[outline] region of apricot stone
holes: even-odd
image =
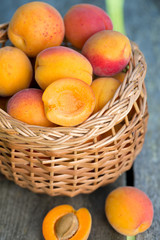
[[[95,99],[94,94],[90,86],[84,82],[80,80],[71,78],[63,78],[65,79],[60,79],[55,81],[46,88],[43,94],[42,100],[43,100],[45,108],[46,115],[49,121],[62,126],[74,126],[79,124],[83,122],[90,116],[93,111],[95,104]]]
[[[64,23],[62,18],[59,12],[55,8],[48,4],[43,2],[31,2],[23,5],[17,9],[12,18],[9,25],[8,31],[8,35],[10,40],[14,45],[22,50],[29,56],[33,57],[37,55],[41,51],[46,48],[59,45],[62,43],[64,36]]]
[[[110,18],[105,11],[97,6],[90,4],[77,4],[70,8],[69,10],[64,17],[65,30],[65,34],[68,41],[72,43],[72,45],[80,49],[82,48],[87,39],[97,32],[104,30],[112,30],[113,28],[112,22]]]
[[[24,52],[17,48],[9,46],[7,46],[0,49],[0,96],[10,96],[21,90],[29,87],[32,78],[33,70],[30,62],[28,58]]]
[[[104,77],[102,78],[98,78],[93,81],[91,85],[91,87],[94,93],[96,101],[94,111],[93,113],[95,113],[102,109],[107,103],[110,99],[112,99],[117,89],[120,85],[120,81],[114,78]]]
[[[108,196],[106,200],[105,206],[105,210],[106,216],[109,222],[116,231],[124,235],[129,236],[134,236],[146,230],[151,226],[153,218],[153,206],[151,201],[146,194],[142,191],[134,187],[129,187],[125,186],[127,187],[120,187],[112,191]]]
[[[35,78],[37,82],[42,89],[44,89],[55,80],[63,78],[74,78],[79,79],[85,82],[90,85],[92,81],[92,74],[93,70],[91,65],[89,62],[83,55],[76,51],[70,48],[61,46],[57,46],[59,47],[54,47],[46,49],[39,53],[36,59],[35,70]]]
[[[85,55],[92,65],[94,74],[98,76],[112,76],[122,71],[128,63],[130,59],[131,55],[131,45],[129,39],[124,35],[119,32],[114,31],[110,30],[105,30],[97,33],[90,37],[85,43],[82,49],[82,54],[84,54]]]
[[[39,89],[29,88],[27,89],[25,89],[18,92],[9,99],[7,106],[7,110],[8,114],[12,116],[14,118],[26,123],[33,125],[43,126],[48,127],[53,126],[53,123],[52,123],[46,118],[44,110],[44,106],[42,101],[42,97],[43,91]]]

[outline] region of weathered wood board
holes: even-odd
[[[143,149],[139,156],[137,158],[134,164],[135,186],[141,189],[149,196],[152,201],[154,208],[154,217],[152,225],[149,230],[144,233],[137,236],[137,240],[160,240],[160,119],[160,108],[159,104],[160,100],[160,54],[160,39],[159,35],[160,23],[160,2],[157,0],[150,1],[148,0],[142,0],[140,1],[136,0],[134,1],[126,1],[125,8],[126,29],[129,37],[138,44],[146,59],[147,65],[147,73],[145,81],[147,89],[148,96],[148,100],[149,114],[148,131],[146,135],[145,142]]]
[[[108,223],[105,214],[104,209],[105,199],[109,192],[115,188],[119,186],[125,185],[125,173],[114,183],[106,186],[99,189],[93,193],[88,195],[79,195],[73,198],[66,197],[62,196],[58,197],[51,197],[43,194],[43,195],[33,193],[26,189],[23,189],[16,185],[12,182],[7,180],[0,174],[0,237],[1,240],[8,240],[12,239],[17,240],[43,240],[42,231],[42,222],[44,217],[47,213],[50,210],[54,207],[61,204],[70,204],[76,209],[83,207],[88,208],[91,213],[92,217],[92,227],[90,236],[88,240],[101,240],[105,239],[116,240],[123,240],[124,238],[113,230]]]

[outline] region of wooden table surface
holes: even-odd
[[[149,196],[153,203],[154,207],[154,218],[153,223],[149,230],[137,236],[138,240],[160,240],[160,161],[160,108],[159,104],[160,100],[160,4],[159,0],[136,0],[132,1],[126,0],[124,12],[125,16],[125,24],[127,36],[138,44],[146,59],[148,67],[146,78],[145,80],[147,89],[149,110],[150,116],[148,126],[148,131],[146,135],[145,142],[142,151],[136,159],[133,167],[134,179],[134,185],[145,192]],[[26,189],[23,189],[11,182],[7,180],[4,176],[0,174],[0,240],[43,240],[41,228],[43,219],[47,212],[56,205],[63,204],[70,204],[77,209],[83,206],[88,208],[92,215],[93,221],[92,228],[89,240],[121,240],[126,238],[117,233],[109,226],[104,213],[104,202],[109,192],[119,186],[127,185],[126,178],[126,172],[114,183],[103,187],[88,195],[79,195],[73,198],[65,197],[52,197],[45,195],[41,195],[33,193]],[[8,22],[16,9],[23,3],[30,2],[22,0],[7,0],[1,1],[0,8],[0,23]],[[56,7],[62,15],[74,4],[83,2],[88,3],[92,3],[105,9],[105,3],[101,0],[87,1],[61,0],[45,1]]]

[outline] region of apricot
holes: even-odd
[[[29,88],[20,91],[13,95],[8,102],[7,106],[7,110],[8,114],[12,116],[14,118],[26,123],[33,125],[44,126],[48,127],[53,126],[53,123],[52,123],[47,119],[45,115],[44,106],[42,101],[42,97],[43,91],[39,89]]]
[[[77,48],[81,49],[88,38],[90,37],[97,32],[104,30],[112,30],[113,26],[112,22],[110,18],[104,10],[94,5],[90,4],[77,4],[70,8],[69,10],[64,17],[65,31],[66,38],[67,38],[70,43]]]
[[[118,73],[115,75],[113,77],[118,80],[122,83],[123,82],[126,75],[126,73],[125,72],[122,72]]]
[[[55,81],[46,88],[43,94],[42,99],[44,103],[46,115],[49,121],[50,121],[56,124],[64,126],[74,126],[79,124],[83,122],[90,116],[93,111],[95,104],[95,99],[94,94],[90,86],[84,82],[80,80],[71,78],[63,78],[65,79],[60,79]]]
[[[131,45],[129,39],[124,35],[119,32],[111,30],[105,30],[97,33],[91,36],[85,43],[82,49],[82,54],[87,57],[91,64],[92,65],[94,74],[98,76],[112,76],[122,71],[128,63],[130,59],[131,55]]]
[[[92,74],[93,70],[91,65],[89,62],[83,55],[72,49],[67,47],[60,46],[58,47],[54,47],[46,49],[39,53],[36,59],[35,70],[35,78],[37,82],[42,89],[44,89],[55,80],[63,78],[76,78],[82,80],[88,84],[90,85],[92,81]]]
[[[96,101],[95,103],[95,107],[93,113],[95,113],[102,109],[111,98],[113,98],[114,95],[117,89],[120,85],[120,81],[119,81],[114,78],[110,78],[104,77],[102,78],[98,78],[93,81],[91,85],[91,87],[94,93]]]
[[[32,78],[33,70],[31,64],[28,58],[24,52],[17,48],[9,46],[7,46],[0,49],[0,79],[1,77],[0,84],[0,96],[10,96],[23,89],[29,87]]]
[[[59,205],[48,212],[48,213],[45,217],[42,225],[42,229],[43,235],[45,240],[69,240],[67,239],[74,240],[87,240],[90,233],[91,228],[92,220],[91,216],[89,212],[86,208],[80,208],[80,209],[76,211],[72,206],[68,205]]]
[[[105,210],[106,216],[109,222],[116,231],[124,235],[129,236],[134,236],[146,230],[151,226],[153,218],[153,206],[151,201],[146,194],[142,191],[134,187],[129,187],[125,186],[127,187],[120,187],[114,190],[110,193],[106,199],[105,208]]]
[[[54,46],[58,46],[62,43],[64,36],[64,23],[62,18],[59,12],[55,8],[48,4],[43,2],[31,2],[23,5],[18,8],[14,14],[9,24],[8,33],[9,38],[12,43],[17,47],[24,51],[28,56],[33,57],[37,55],[41,51],[46,48]]]

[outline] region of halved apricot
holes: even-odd
[[[42,99],[44,103],[46,115],[49,121],[50,121],[59,125],[64,126],[74,126],[79,124],[86,120],[90,115],[93,111],[95,106],[95,97],[93,92],[90,86],[81,80],[69,78],[63,78],[65,79],[60,79],[55,81],[46,88],[43,94]]]
[[[59,205],[48,212],[44,219],[42,227],[43,235],[45,239],[46,240],[68,240],[66,239],[75,240],[87,240],[90,233],[92,221],[91,216],[89,212],[86,208],[82,208],[77,211],[71,206],[69,205]]]

